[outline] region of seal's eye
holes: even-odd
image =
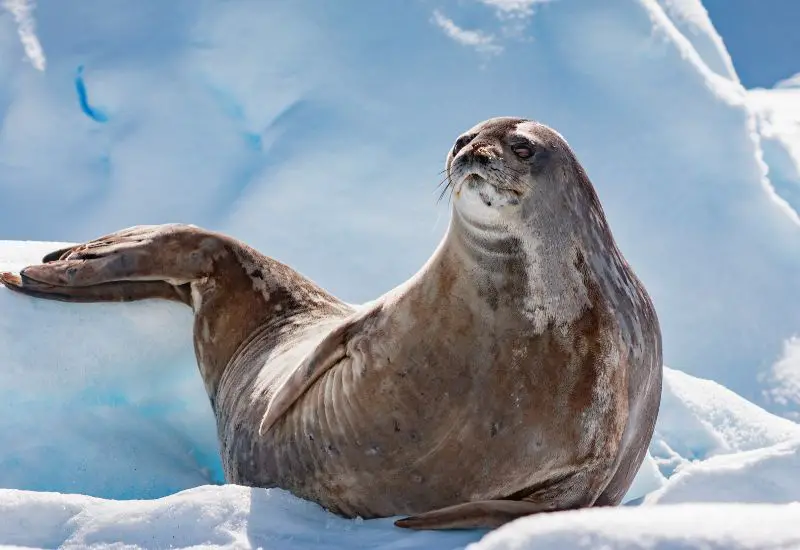
[[[465,135],[458,138],[455,142],[452,153],[454,157],[460,150],[474,139],[475,133],[471,135]]]
[[[515,145],[511,148],[517,156],[523,159],[527,159],[531,157],[534,152],[532,148],[526,145]]]

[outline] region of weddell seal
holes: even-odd
[[[427,263],[410,280],[362,307],[349,306],[287,266],[230,237],[188,225],[139,226],[46,255],[41,263],[1,277],[8,288],[36,297],[79,302],[172,299],[194,309],[194,342],[198,365],[216,417],[226,482],[250,486],[283,488],[342,516],[370,518],[404,515],[395,525],[416,529],[491,528],[528,514],[620,503],[642,461],[654,429],[661,393],[662,359],[660,326],[649,296],[617,248],[590,180],[562,136],[543,124],[516,118],[493,118],[461,135],[446,158],[447,185],[453,196],[451,219],[445,236]]]

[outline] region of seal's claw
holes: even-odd
[[[10,288],[14,287],[18,288],[22,286],[22,280],[20,276],[16,274],[9,272],[0,272],[0,282],[5,286]]]
[[[0,275],[0,283],[7,288],[15,292],[34,297],[49,298],[48,293],[52,291],[53,287],[49,285],[45,285],[25,277],[24,273],[16,274],[8,272],[2,272]]]
[[[18,274],[7,272],[0,273],[0,282],[7,288],[13,291],[33,297],[40,298],[46,298],[59,300],[63,300],[66,298],[58,295],[61,291],[59,287],[46,283],[38,281],[26,276],[26,271],[30,268],[25,268]]]
[[[42,259],[42,263],[48,263],[62,259],[78,246],[71,246],[56,250],[45,255]]]

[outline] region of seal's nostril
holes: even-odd
[[[474,144],[470,153],[474,159],[482,164],[487,164],[491,158],[495,157],[496,153],[491,145],[484,143]]]

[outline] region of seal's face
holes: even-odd
[[[479,217],[506,217],[521,209],[523,204],[533,195],[540,195],[536,191],[548,177],[552,167],[558,164],[555,160],[560,157],[566,144],[556,132],[543,125],[524,119],[504,117],[490,119],[477,125],[460,136],[447,156],[447,171],[450,185],[456,201],[456,207]]]

